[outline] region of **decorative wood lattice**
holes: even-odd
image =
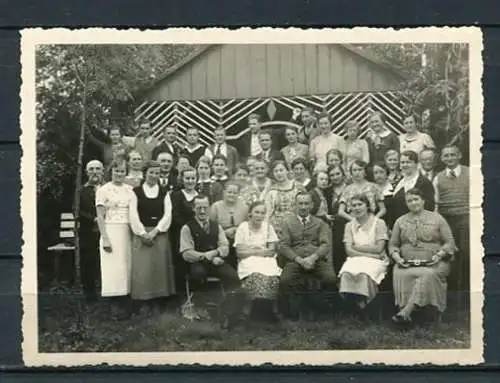
[[[300,123],[300,110],[305,107],[310,107],[317,113],[323,110],[327,110],[332,119],[332,127],[334,132],[342,134],[344,124],[350,120],[356,120],[361,129],[361,136],[365,135],[368,128],[370,114],[374,111],[379,111],[385,116],[386,126],[398,135],[404,131],[402,123],[405,112],[406,101],[397,92],[369,92],[365,93],[351,93],[305,96],[257,98],[252,99],[210,100],[176,101],[147,101],[138,106],[135,111],[135,119],[146,118],[152,123],[154,135],[160,137],[163,130],[166,126],[172,125],[177,127],[179,131],[179,139],[183,144],[186,129],[191,126],[199,128],[202,143],[213,144],[213,132],[216,127],[223,126],[227,132],[228,139],[236,140],[248,131],[247,122],[247,116],[252,113],[258,113],[263,117],[264,125],[282,125],[288,122]]]

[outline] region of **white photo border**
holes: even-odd
[[[185,28],[145,31],[135,29],[125,30],[94,28],[76,30],[62,29],[26,29],[21,31],[21,56],[22,74],[20,123],[21,127],[21,144],[23,153],[21,163],[21,214],[23,222],[23,238],[22,255],[23,260],[21,292],[23,306],[22,331],[23,338],[22,347],[24,363],[28,366],[78,366],[106,364],[115,365],[145,366],[149,365],[256,366],[268,363],[279,366],[305,365],[316,366],[326,366],[349,363],[400,365],[428,364],[437,365],[475,365],[483,362],[483,282],[484,272],[482,259],[484,250],[481,240],[483,232],[483,177],[481,169],[481,161],[483,100],[481,80],[483,72],[482,49],[482,33],[479,27],[431,27],[400,29],[356,27],[351,29],[249,28],[234,30],[220,28],[199,29]],[[92,353],[40,353],[38,345],[37,275],[36,173],[35,50],[38,44],[207,44],[220,43],[271,44],[312,43],[320,43],[469,43],[470,139],[470,205],[471,233],[470,238],[471,256],[471,279],[470,310],[471,345],[470,349],[394,350],[273,351],[188,352]]]

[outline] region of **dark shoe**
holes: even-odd
[[[403,316],[396,314],[391,319],[393,324],[395,324],[399,326],[410,326],[412,323],[411,319],[404,318]]]

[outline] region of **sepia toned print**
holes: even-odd
[[[482,362],[482,178],[480,148],[482,140],[481,34],[478,28],[355,29],[305,30],[264,28],[232,31],[222,29],[149,31],[83,30],[25,30],[22,36],[22,130],[23,304],[23,358],[27,365],[39,366],[185,364],[220,365],[382,363],[391,365],[477,363]]]

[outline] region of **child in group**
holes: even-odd
[[[198,176],[198,180],[196,186],[197,193],[208,196],[210,203],[213,203],[213,189],[214,181],[210,178],[211,172],[211,163],[210,158],[205,156],[201,156],[197,164],[196,168]]]
[[[142,183],[143,179],[143,172],[142,168],[143,164],[143,158],[140,152],[135,150],[131,150],[128,155],[128,173],[123,182],[127,184],[134,188],[138,186]]]

